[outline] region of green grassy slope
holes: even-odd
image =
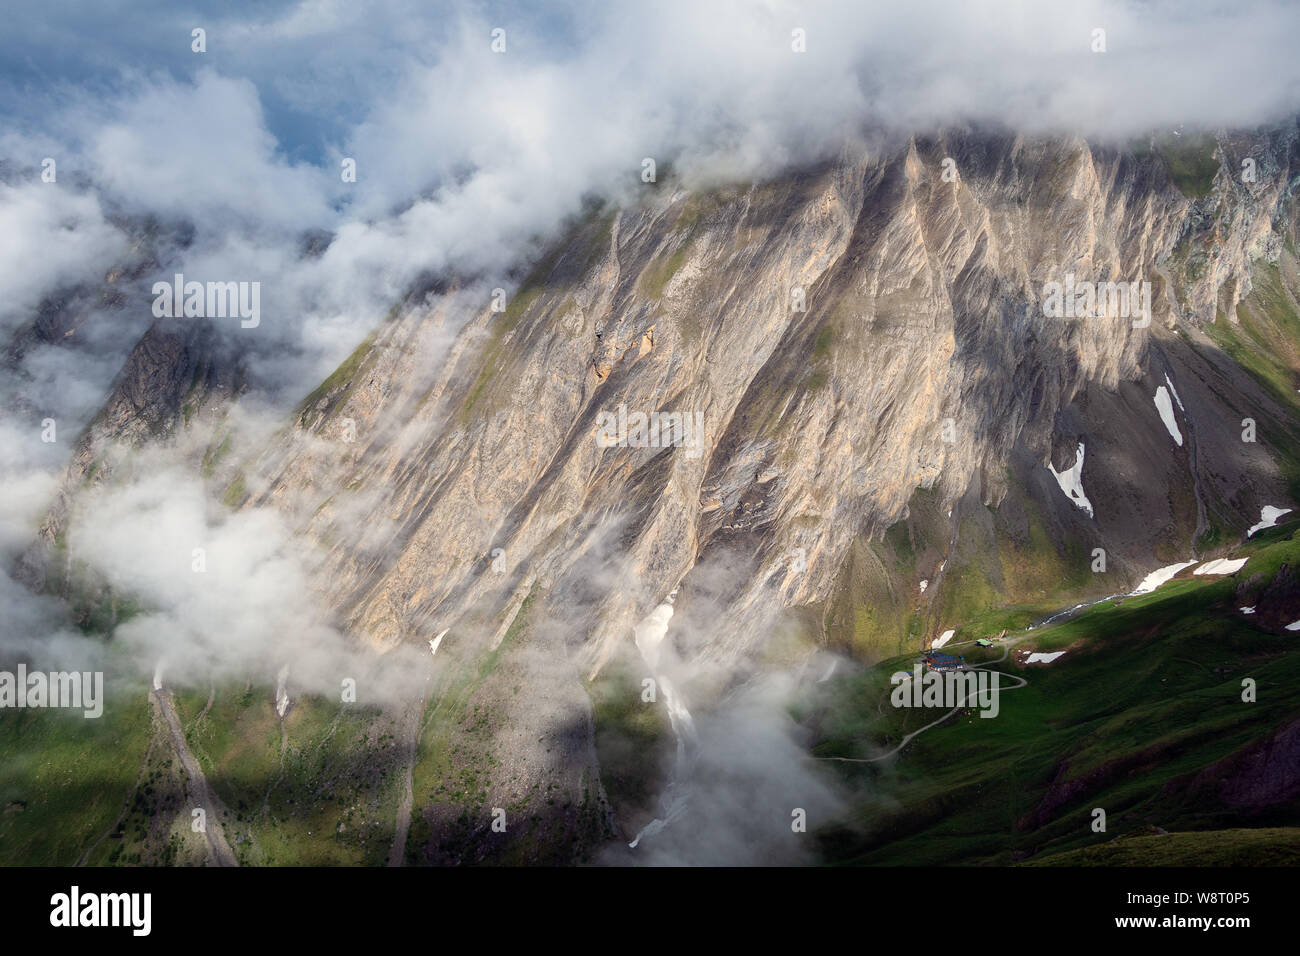
[[[933,489],[917,489],[909,503],[909,516],[890,527],[880,539],[856,541],[824,614],[830,647],[869,661],[918,650],[926,639],[952,627],[960,640],[995,635],[1005,628],[1022,627],[1086,593],[1105,593],[1107,582],[1090,574],[1089,555],[1080,544],[1058,545],[1050,533],[1043,508],[1018,483],[1012,468],[1007,471],[1011,492],[996,508],[977,505],[963,514],[956,538],[950,541],[950,523]],[[918,587],[923,579],[928,583],[925,593]]]
[[[43,710],[0,711],[0,829],[0,865],[73,865],[87,846],[113,826],[126,799],[135,792],[150,734],[150,709],[142,688],[134,694],[114,693],[115,684],[110,682],[103,717],[86,720],[79,711]],[[142,810],[148,803],[154,789],[146,779],[139,788]]]
[[[1300,827],[1216,830],[1167,834],[1132,835],[1095,846],[1049,856],[1041,860],[1031,861],[1028,865],[1053,866],[1290,866],[1300,864]]]
[[[391,721],[378,710],[309,697],[298,698],[285,718],[283,744],[271,686],[220,687],[208,709],[206,692],[177,690],[174,702],[190,747],[215,794],[232,812],[221,824],[241,864],[377,864],[385,861],[393,833],[396,748]],[[72,865],[84,857],[90,865],[202,863],[201,847],[181,845],[190,830],[184,777],[164,728],[153,716],[146,685],[110,671],[105,680],[110,695],[102,718],[91,720],[59,710],[0,712],[0,751],[7,755],[0,776],[0,865]]]
[[[915,739],[899,756],[874,764],[832,763],[859,796],[849,828],[825,835],[825,851],[832,861],[871,864],[1007,863],[1092,847],[1150,826],[1184,832],[1294,822],[1300,780],[1269,778],[1296,772],[1245,759],[1274,733],[1300,719],[1300,635],[1262,626],[1235,608],[1251,604],[1300,557],[1299,525],[1291,523],[1236,551],[1251,560],[1236,576],[1177,580],[1149,595],[1100,604],[1075,618],[1033,633],[999,668],[1029,680],[1029,687],[1003,690],[999,717],[987,720],[968,710]],[[903,655],[837,683],[832,701],[821,717],[817,756],[871,757],[942,714],[941,710],[892,708],[887,700],[889,673],[910,669],[915,655]],[[1230,758],[1241,773],[1260,775],[1255,789],[1221,790],[1213,766]],[[1019,666],[1017,650],[1066,650],[1065,656],[1048,665]],[[1098,806],[1108,813],[1107,833],[1091,832],[1091,811]],[[1241,701],[1243,677],[1257,681],[1257,703]],[[1002,653],[959,647],[970,661],[993,659]]]

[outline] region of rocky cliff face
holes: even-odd
[[[535,588],[580,625],[570,636],[585,673],[595,674],[643,614],[695,570],[716,563],[733,571],[705,654],[734,660],[752,651],[761,635],[747,625],[762,608],[812,606],[828,598],[853,540],[880,534],[903,518],[916,489],[934,489],[955,530],[969,506],[997,506],[1013,490],[1008,465],[1022,460],[1034,494],[1065,531],[1111,547],[1120,570],[1132,576],[1160,557],[1162,536],[1186,517],[1160,500],[1173,485],[1196,490],[1200,533],[1211,518],[1238,530],[1253,522],[1263,502],[1286,498],[1285,478],[1267,442],[1242,443],[1238,413],[1288,423],[1293,409],[1227,365],[1204,336],[1209,322],[1231,323],[1260,260],[1294,264],[1281,242],[1294,228],[1295,130],[1249,145],[1227,138],[1218,146],[1225,163],[1206,198],[1192,202],[1170,183],[1161,160],[1066,143],[968,135],[855,151],[820,169],[771,183],[692,194],[660,182],[635,206],[602,211],[575,228],[496,313],[485,305],[463,329],[454,325],[465,294],[403,310],[304,405],[297,428],[249,474],[250,503],[281,502],[303,511],[305,530],[330,547],[323,579],[353,631],[378,645],[425,640],[484,605],[500,615],[522,589]],[[1117,318],[1047,318],[1042,289],[1069,274],[1096,281],[1151,281],[1151,327]],[[700,413],[700,448],[599,447],[600,414],[627,411]],[[1100,493],[1095,520],[1082,523],[1044,465],[1066,470],[1086,436],[1085,489],[1129,486],[1119,501]],[[1152,397],[1167,373],[1184,405],[1178,411],[1192,442],[1172,444]],[[1259,156],[1259,182],[1238,183],[1234,150]],[[1195,535],[1173,534],[1165,543],[1192,551]],[[955,159],[956,183],[941,178],[945,158]]]
[[[764,183],[689,190],[670,180],[646,185],[638,202],[596,209],[567,233],[495,312],[491,291],[467,284],[405,303],[302,406],[292,424],[224,486],[233,506],[282,508],[323,554],[317,578],[322,601],[345,630],[379,649],[433,640],[441,631],[438,695],[476,674],[465,704],[491,709],[493,732],[485,737],[448,714],[445,738],[493,767],[494,800],[534,801],[539,783],[589,797],[607,815],[585,689],[616,671],[642,676],[632,630],[669,592],[681,589],[669,641],[685,663],[688,696],[705,703],[739,674],[832,647],[865,657],[912,646],[992,606],[1125,591],[1153,567],[1236,543],[1264,505],[1296,505],[1299,358],[1294,330],[1300,134],[1293,128],[1186,144],[1160,140],[1131,149],[973,132],[847,148],[834,162]],[[1045,316],[1044,287],[1066,281],[1151,282],[1151,321]],[[148,367],[193,382],[202,364],[156,329],[141,343],[100,424],[112,424],[140,389],[183,405],[184,388],[156,387]],[[637,415],[679,413],[690,428],[637,448]],[[1078,460],[1091,515],[1058,479]],[[1178,434],[1165,424],[1157,396],[1162,387]],[[428,859],[456,856],[429,836]],[[1242,441],[1243,419],[1254,420],[1258,441]],[[1256,179],[1242,182],[1242,159],[1255,161]],[[1106,572],[1093,574],[1096,548],[1106,552]],[[426,810],[427,833],[437,833],[438,812]]]

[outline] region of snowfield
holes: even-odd
[[[1168,374],[1166,374],[1165,377],[1166,382],[1173,397],[1178,406],[1179,410],[1185,412],[1185,408]]]
[[[1027,664],[1038,663],[1050,663],[1063,655],[1066,651],[1059,651],[1050,653],[1038,652],[1034,652],[1030,654],[1025,663]]]
[[[1182,570],[1196,563],[1195,561],[1187,561],[1157,569],[1146,576],[1130,596],[1150,593],[1172,578]]]
[[[950,629],[943,632],[934,642],[931,646],[933,648],[939,648],[945,645],[955,634],[955,630]]]
[[[1053,475],[1061,489],[1072,502],[1091,517],[1095,517],[1093,506],[1084,492],[1081,482],[1081,474],[1084,463],[1085,446],[1081,441],[1078,445],[1075,463],[1070,469],[1058,473],[1049,461],[1046,466]]]
[[[1220,558],[1207,562],[1194,570],[1193,575],[1223,575],[1235,573],[1245,565],[1247,558],[1235,559]]]
[[[1252,526],[1247,533],[1247,537],[1250,537],[1258,531],[1273,527],[1276,525],[1278,518],[1292,511],[1292,509],[1283,509],[1266,505],[1261,510],[1261,518],[1260,522]]]
[[[1169,393],[1165,386],[1159,386],[1154,397],[1154,402],[1167,431],[1180,447],[1183,443],[1183,438],[1179,429],[1174,415],[1173,408]]]

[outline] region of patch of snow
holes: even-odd
[[[1156,569],[1147,575],[1130,596],[1150,593],[1172,578],[1182,570],[1196,563],[1195,561],[1187,561]]]
[[[945,631],[935,640],[931,646],[933,648],[939,648],[943,646],[955,635],[955,629],[950,629]]]
[[[1066,651],[1058,651],[1049,653],[1037,652],[1031,653],[1027,659],[1025,664],[1030,664],[1039,662],[1044,663],[1050,663],[1063,655]]]
[[[1286,630],[1291,631],[1300,631],[1300,619],[1286,626]]]
[[[1091,517],[1095,517],[1093,506],[1084,492],[1081,482],[1081,474],[1084,463],[1085,447],[1081,441],[1078,445],[1075,463],[1070,469],[1058,473],[1049,461],[1046,466],[1056,479],[1062,490],[1073,503]]]
[[[436,653],[444,636],[448,633],[449,628],[442,630],[434,639],[432,639],[428,642],[432,656],[436,655]]]
[[[1238,610],[1245,615],[1254,614],[1256,610],[1256,607],[1242,607]]]
[[[1248,538],[1258,531],[1273,527],[1276,525],[1278,518],[1292,511],[1292,509],[1283,509],[1266,505],[1261,510],[1261,518],[1260,522],[1252,526],[1247,533]]]
[[[289,672],[289,665],[284,665],[277,674],[277,686],[275,694],[275,708],[279,717],[284,717],[291,702],[287,689],[287,679]]]
[[[1194,575],[1220,575],[1233,574],[1242,568],[1248,560],[1247,558],[1233,559],[1220,558],[1207,562],[1194,570]]]
[[[922,580],[919,585],[919,589],[921,593],[925,592],[929,584],[928,580]]]
[[[1165,374],[1165,380],[1169,387],[1171,393],[1180,410],[1185,412],[1185,408],[1168,374]]]
[[[1169,394],[1165,386],[1159,386],[1154,397],[1154,401],[1166,430],[1180,447],[1183,443],[1183,438],[1177,424]]]

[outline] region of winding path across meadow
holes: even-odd
[[[931,723],[905,736],[896,747],[884,754],[871,758],[823,757],[816,758],[822,760],[856,763],[868,763],[882,761],[897,754],[915,738],[921,734],[943,723],[964,707],[966,699],[964,696],[953,708]],[[1006,642],[1003,647],[1003,653],[1001,657],[982,666],[966,668],[970,671],[987,671],[1020,682],[1007,689],[1017,689],[1028,686],[1028,681],[1020,677],[989,669],[990,665],[1000,663],[1006,660],[1011,647],[1029,638],[1032,635],[1026,634],[1014,640]],[[959,647],[973,642],[963,642]]]

